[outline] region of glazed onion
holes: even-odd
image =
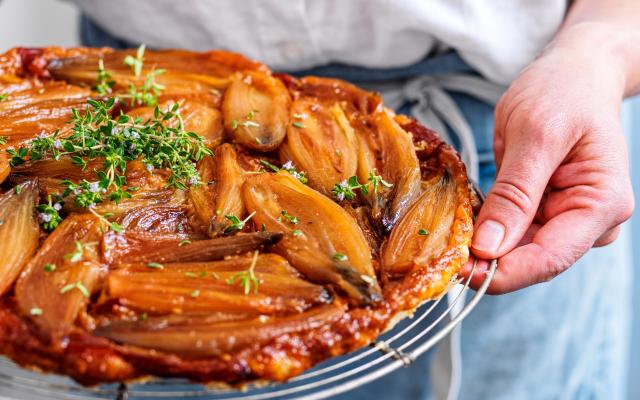
[[[328,198],[304,185],[287,173],[282,172],[277,174],[267,173],[250,176],[243,187],[245,201],[248,211],[255,212],[254,221],[258,224],[264,224],[267,230],[285,233],[284,237],[275,247],[275,251],[281,254],[296,268],[314,282],[331,283],[345,291],[354,302],[361,304],[369,304],[379,301],[381,297],[380,291],[372,265],[371,251],[363,234],[356,222],[346,211]],[[293,223],[294,216],[298,222]]]

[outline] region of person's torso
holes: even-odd
[[[219,0],[109,0],[74,0],[90,18],[115,36],[133,43],[144,43],[153,47],[176,47],[203,50],[218,48],[236,51],[264,62],[276,69],[296,70],[336,62],[353,65],[382,68],[410,65],[442,47],[453,48],[470,64],[491,80],[506,83],[540,51],[560,25],[566,9],[566,0],[496,0],[488,2],[473,0],[286,0],[245,0],[241,1]]]

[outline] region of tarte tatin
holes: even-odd
[[[54,47],[37,49],[15,48],[0,57],[0,352],[25,367],[67,375],[86,385],[151,377],[185,377],[197,382],[239,384],[259,380],[285,381],[324,360],[368,345],[399,317],[408,315],[420,304],[441,294],[467,259],[472,230],[472,197],[464,166],[456,152],[432,131],[384,107],[380,96],[339,80],[316,77],[297,78],[272,72],[264,65],[230,52],[152,51]]]

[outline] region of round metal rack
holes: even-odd
[[[400,368],[409,366],[417,359],[449,334],[473,309],[484,295],[496,271],[498,261],[494,260],[489,263],[483,282],[476,292],[469,296],[469,282],[477,269],[477,260],[468,279],[464,281],[454,280],[447,295],[421,305],[411,318],[404,319],[382,335],[371,346],[324,362],[312,369],[284,383],[265,385],[249,385],[243,390],[212,388],[178,379],[158,379],[142,384],[113,384],[90,388],[83,387],[64,377],[53,375],[45,375],[22,369],[5,358],[0,358],[0,398],[25,400],[46,399],[114,399],[123,400],[184,398],[202,400],[228,400],[237,399],[256,400],[279,399],[300,399],[311,400],[328,398],[351,390],[382,377]]]

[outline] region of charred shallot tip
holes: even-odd
[[[120,235],[109,233],[104,235],[103,244],[109,249],[105,253],[107,260],[112,263],[134,263],[141,262],[149,264],[179,262],[193,262],[212,261],[257,250],[266,250],[280,241],[283,236],[281,232],[253,232],[229,236],[222,236],[214,239],[198,240],[193,239],[188,241],[188,245],[179,245],[186,240],[170,239],[163,239],[162,235],[138,235],[131,233]]]
[[[261,174],[248,177],[243,189],[246,206],[249,211],[256,212],[254,219],[257,224],[264,224],[267,230],[289,233],[273,249],[288,260],[296,268],[314,282],[333,284],[346,293],[355,304],[373,304],[381,299],[380,288],[377,283],[371,260],[371,251],[364,236],[357,223],[346,211],[326,197],[301,183],[287,173],[281,172],[276,174]],[[283,209],[289,215],[294,215],[301,223],[293,224],[283,217]],[[363,280],[362,275],[371,277],[370,284]],[[336,253],[342,255],[339,260],[335,258]]]

